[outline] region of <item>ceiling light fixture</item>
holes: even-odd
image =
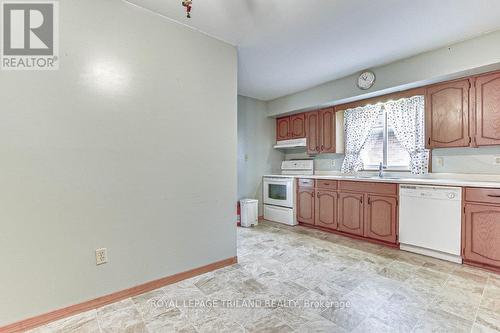
[[[183,0],[182,2],[182,6],[186,8],[186,14],[187,18],[191,18],[192,1],[193,0]]]

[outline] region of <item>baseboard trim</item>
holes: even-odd
[[[203,266],[152,281],[127,289],[116,292],[91,300],[53,311],[7,325],[0,328],[0,333],[9,333],[20,332],[38,327],[54,321],[68,317],[125,299],[131,297],[139,295],[159,288],[221,268],[238,263],[237,257],[232,257]]]

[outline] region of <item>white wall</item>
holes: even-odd
[[[267,117],[267,111],[265,103],[261,101],[247,97],[238,96],[238,199],[249,198],[259,199],[259,214],[262,215],[262,176],[266,174],[279,174],[281,162],[284,158],[284,154],[273,148],[272,148],[276,141],[275,132],[275,120],[271,118]]]
[[[60,0],[60,70],[51,72],[1,72],[0,77],[0,310],[0,325],[70,305],[236,255],[235,205],[237,194],[236,152],[237,148],[237,56],[235,48],[119,0]],[[99,267],[95,266],[94,249],[107,246],[110,263]]]
[[[376,83],[370,90],[362,91],[356,87],[357,75],[353,75],[326,83],[297,93],[279,98],[268,102],[268,111],[270,116],[274,116],[300,110],[305,110],[327,105],[331,105],[384,94],[454,78],[500,68],[500,30],[492,33],[436,50],[424,53],[383,66],[373,69],[377,77]]]

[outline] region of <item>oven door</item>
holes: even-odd
[[[293,208],[293,178],[264,178],[263,185],[263,196],[264,204]]]

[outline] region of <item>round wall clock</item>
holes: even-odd
[[[371,71],[363,71],[359,76],[357,81],[357,85],[360,89],[365,90],[369,89],[370,88],[374,85],[376,78],[375,74]]]

